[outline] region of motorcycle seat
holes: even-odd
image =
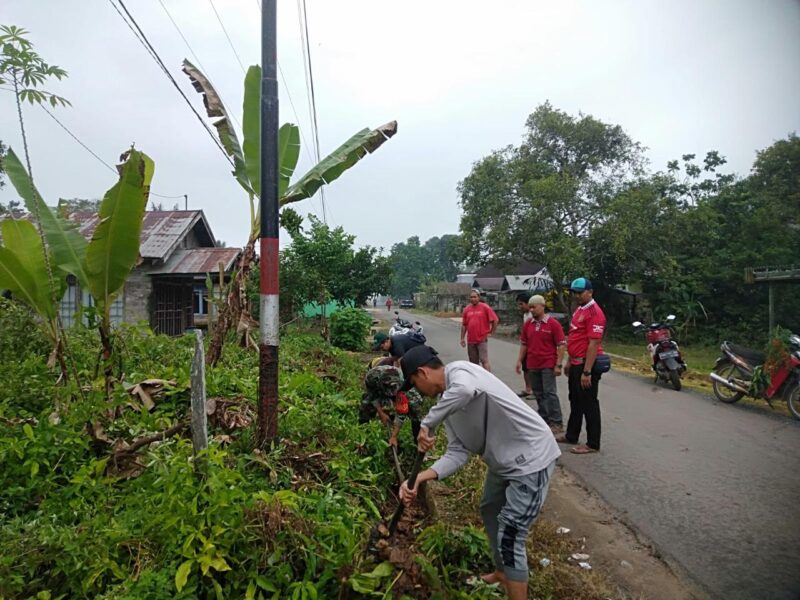
[[[728,347],[732,353],[740,357],[749,363],[755,365],[765,363],[766,355],[762,352],[733,344],[728,344]]]

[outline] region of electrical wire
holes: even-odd
[[[120,6],[128,17],[133,26],[125,18],[117,7],[113,0],[109,0],[110,3],[129,28],[155,61],[175,88],[183,98],[191,110],[197,118],[212,140],[222,153],[226,160],[234,167],[233,161],[223,147],[206,122],[193,106],[191,102],[177,83],[144,33],[127,8],[122,0],[117,0]],[[132,30],[135,26],[136,31]],[[136,34],[137,30],[139,35]]]
[[[207,75],[209,72],[202,63],[198,56],[189,43],[182,31],[162,0],[157,0],[180,36],[200,69]],[[218,94],[227,114],[234,120],[241,130],[241,124],[234,113],[227,108],[227,103],[223,100],[221,95],[218,90]]]
[[[307,80],[307,91],[312,124],[312,131],[314,138],[314,148],[317,162],[321,161],[321,156],[319,140],[319,133],[312,65],[312,60],[310,46],[310,38],[308,28],[308,24],[306,0],[297,0],[298,7],[298,11],[301,15],[300,19],[301,23],[301,46],[303,46],[304,64]],[[319,189],[321,201],[323,217],[323,222],[327,224],[328,218],[324,186]]]
[[[116,175],[120,174],[115,168],[104,160],[81,140],[63,123],[49,110],[43,105],[39,105],[66,133],[92,156],[108,169]],[[173,196],[158,194],[150,190],[149,194],[160,198],[173,199],[184,198],[184,195]]]
[[[228,33],[213,2],[213,0],[209,0],[209,2],[220,26],[221,27],[230,47],[234,54],[243,74],[247,73],[242,62]]]

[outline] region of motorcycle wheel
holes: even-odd
[[[728,403],[734,403],[740,400],[744,395],[743,393],[734,391],[715,381],[712,381],[712,385],[714,394],[721,402]],[[731,378],[738,373],[738,369],[731,362],[726,362],[719,365],[715,371],[716,374],[726,379]]]
[[[788,398],[788,405],[791,412],[795,419],[800,419],[800,384],[797,384],[791,392]]]
[[[675,391],[680,391],[682,386],[680,375],[679,371],[675,370],[671,370],[669,375],[672,386]]]

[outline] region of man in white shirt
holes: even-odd
[[[446,453],[430,467],[419,474],[413,490],[405,480],[400,489],[400,499],[408,505],[415,498],[420,482],[448,477],[463,466],[471,453],[479,455],[489,467],[480,508],[495,563],[495,571],[482,577],[489,583],[503,583],[511,600],[521,600],[527,597],[528,575],[526,542],[529,530],[539,513],[546,496],[556,460],[561,454],[549,428],[540,416],[499,379],[478,365],[465,361],[456,361],[444,366],[435,350],[427,346],[419,346],[408,351],[400,361],[405,381],[403,389],[414,387],[422,394],[431,397],[442,395],[423,420],[418,439],[418,449],[423,452],[432,449],[435,443],[434,429],[441,424],[445,426],[448,442]]]

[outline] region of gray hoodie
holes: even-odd
[[[478,365],[465,361],[455,361],[445,367],[445,391],[421,423],[431,431],[444,422],[448,440],[447,452],[431,466],[441,480],[454,473],[466,463],[470,453],[479,454],[493,473],[505,477],[527,475],[545,468],[561,454],[552,432],[540,416],[498,378]]]

